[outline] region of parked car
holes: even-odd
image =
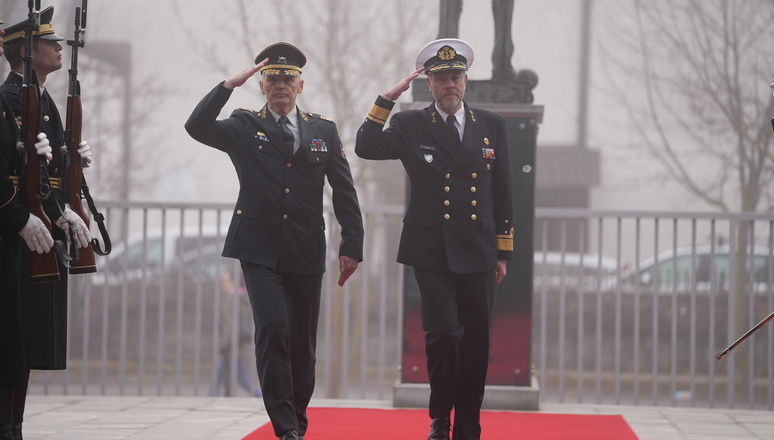
[[[92,289],[100,292],[104,290],[112,294],[119,293],[125,289],[134,296],[144,289],[149,292],[158,292],[162,289],[168,293],[180,291],[187,292],[195,292],[201,290],[208,292],[217,292],[222,275],[229,272],[241,274],[241,267],[238,260],[221,256],[222,247],[218,244],[211,244],[200,248],[193,249],[172,259],[162,266],[149,267],[136,273],[132,271],[129,276],[121,272],[105,271],[110,282],[106,284],[98,284],[92,283]]]
[[[184,256],[200,248],[211,246],[222,247],[226,234],[225,227],[219,231],[214,227],[205,226],[201,228],[195,227],[180,228],[176,227],[149,231],[147,235],[139,234],[134,236],[128,240],[128,245],[121,243],[117,243],[109,256],[97,258],[98,272],[90,276],[91,284],[98,287],[104,284],[117,285],[144,278],[148,279],[159,275]]]
[[[619,270],[619,264],[615,259],[594,254],[584,254],[565,252],[543,252],[539,251],[534,254],[534,265],[533,272],[534,288],[545,286],[583,286],[587,289],[592,289],[609,284],[614,279]]]
[[[146,283],[152,286],[164,283],[173,284],[179,279],[188,284],[207,283],[214,283],[219,282],[220,276],[226,272],[238,272],[242,270],[238,260],[221,256],[222,246],[218,244],[211,244],[202,248],[191,250],[178,257],[165,267],[163,271],[158,271],[146,278]]]
[[[715,246],[714,251],[708,244],[694,247],[684,247],[660,253],[657,258],[649,258],[643,261],[638,268],[632,268],[622,276],[621,285],[624,290],[632,291],[638,288],[647,291],[657,290],[661,292],[707,292],[714,288],[720,291],[728,291],[731,269],[736,257],[728,246]],[[774,267],[771,250],[765,247],[754,247],[751,252],[747,252],[746,272],[735,276],[744,278],[746,284],[752,278],[752,289],[758,293],[770,291],[774,280]]]

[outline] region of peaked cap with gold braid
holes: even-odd
[[[51,6],[40,12],[40,29],[32,34],[37,39],[59,41],[65,40],[66,39],[56,34],[51,24],[51,21],[53,17],[54,7]],[[2,37],[4,44],[7,44],[20,39],[24,39],[26,35],[25,29],[27,25],[27,19],[21,22],[4,29],[5,35]]]

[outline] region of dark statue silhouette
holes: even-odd
[[[495,32],[494,47],[492,54],[492,80],[517,80],[517,74],[511,64],[511,60],[514,50],[511,32],[514,0],[492,0],[492,6]],[[438,38],[459,38],[459,21],[462,10],[462,0],[440,0],[440,18]]]

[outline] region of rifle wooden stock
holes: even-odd
[[[77,151],[82,138],[82,106],[80,96],[71,95],[67,97],[66,131],[70,135],[67,144],[70,161],[66,176],[67,182],[67,191],[66,198],[71,210],[75,212],[84,222],[88,228],[90,224],[89,214],[83,209],[81,194],[81,186],[83,178],[81,159]],[[71,243],[70,254],[73,259],[70,264],[69,273],[74,274],[92,273],[97,271],[94,249],[90,242],[86,248],[77,249],[77,243]],[[78,255],[76,259],[76,248]]]
[[[22,92],[22,120],[25,126],[25,147],[27,151],[27,162],[24,175],[25,199],[26,205],[31,214],[38,216],[43,221],[50,234],[52,227],[51,222],[42,207],[42,193],[41,188],[44,175],[42,167],[47,165],[36,152],[34,146],[37,141],[37,134],[40,128],[40,94],[37,86],[25,85]],[[29,281],[33,283],[54,282],[60,279],[56,255],[53,249],[45,254],[39,254],[30,249],[29,268]]]
[[[65,196],[71,210],[79,216],[88,228],[90,224],[89,215],[83,208],[81,193],[84,180],[82,170],[82,164],[78,149],[82,139],[82,106],[80,94],[80,85],[77,78],[78,72],[78,50],[85,44],[82,38],[86,24],[86,10],[87,0],[83,0],[81,8],[75,7],[75,16],[74,39],[67,42],[72,48],[71,68],[69,70],[69,83],[67,105],[65,133],[69,160],[66,171]],[[90,242],[86,248],[78,248],[77,243],[73,242],[70,248],[70,254],[72,258],[68,273],[75,274],[92,273],[97,271],[94,248]]]

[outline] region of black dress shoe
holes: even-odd
[[[13,440],[23,440],[22,433],[22,424],[20,423],[14,423],[11,428],[12,436]]]
[[[13,440],[12,429],[12,423],[8,422],[9,423],[4,423],[0,424],[0,440]]]
[[[449,434],[450,432],[450,421],[449,417],[442,417],[433,419],[430,427],[430,431],[428,436],[428,440],[450,440]]]
[[[297,430],[292,430],[283,434],[280,438],[280,440],[302,440],[302,438],[299,434]]]

